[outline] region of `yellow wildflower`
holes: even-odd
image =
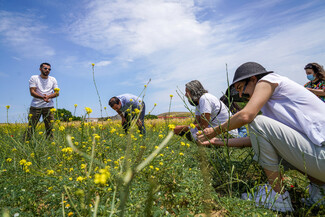
[[[27,161],[25,159],[21,159],[23,160],[20,160],[19,164],[20,162],[20,165],[24,165]]]
[[[190,127],[193,129],[197,127],[192,123],[191,122]]]
[[[84,178],[80,176],[78,177],[77,177],[76,181],[78,181],[82,182],[84,179]]]
[[[11,158],[7,158],[6,160],[7,162],[11,162],[13,160]]]
[[[178,154],[181,156],[185,155],[181,152]]]
[[[86,113],[88,114],[92,113],[92,109],[88,107],[85,107]]]
[[[6,108],[9,109],[10,107],[10,105],[6,105]]]
[[[174,95],[170,95],[170,98],[174,97],[172,96]]]
[[[56,108],[51,108],[50,111],[52,113],[54,113],[56,110]]]
[[[59,128],[60,129],[58,130],[63,132],[65,129],[65,127],[64,126],[60,126]]]
[[[74,104],[75,109],[78,105],[76,104]]]
[[[47,170],[46,174],[47,172],[47,175],[53,175],[54,174],[54,170]]]
[[[59,93],[60,89],[61,88],[54,88],[54,91],[55,93]]]
[[[73,215],[74,213],[73,212],[69,212],[68,215],[69,217]]]
[[[92,66],[95,66],[95,63],[92,63]]]
[[[168,125],[168,126],[170,130],[174,130],[175,129],[175,125],[171,124]]]

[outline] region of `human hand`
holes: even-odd
[[[185,132],[185,128],[188,126],[184,125],[177,125],[179,126],[175,126],[174,130],[174,134],[178,135],[179,134],[184,130]]]
[[[213,145],[218,146],[223,145],[223,141],[221,139],[214,137],[214,138],[209,139],[211,140],[207,140],[202,142],[198,140],[197,143],[198,145],[203,146],[208,146]]]
[[[44,93],[43,100],[48,103],[50,100],[49,96],[45,94]]]
[[[199,131],[197,134],[198,141],[202,143],[202,142],[207,141],[212,138],[216,136],[216,134],[213,128],[211,126],[210,128],[206,128],[202,131]]]

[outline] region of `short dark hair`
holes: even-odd
[[[204,89],[203,85],[197,80],[191,80],[193,81],[189,82],[185,85],[189,92],[190,92],[191,96],[193,102],[195,102],[199,101],[201,96],[206,93],[208,93],[208,91]]]
[[[44,67],[43,66],[43,65],[47,65],[51,67],[52,66],[48,63],[44,62],[45,63],[40,64],[40,68]]]
[[[115,104],[119,104],[120,100],[120,99],[115,96],[110,99],[108,105],[109,103],[109,106],[113,108],[113,107]]]

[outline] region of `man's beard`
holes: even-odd
[[[193,106],[197,106],[198,104],[199,103],[192,101],[189,97],[188,100],[189,104]]]

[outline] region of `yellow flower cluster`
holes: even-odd
[[[60,89],[61,88],[54,88],[54,91],[55,93],[59,93]]]
[[[70,147],[66,147],[68,148],[64,148],[60,151],[67,153],[70,153],[70,155],[73,151],[74,150]]]
[[[100,136],[97,134],[93,134],[93,136],[96,141],[100,140]]]
[[[102,184],[102,185],[106,184],[107,180],[109,179],[111,175],[109,171],[105,168],[106,169],[100,169],[99,171],[100,173],[95,174],[94,180],[95,184]]]
[[[46,174],[47,172],[47,175],[53,175],[54,174],[54,170],[47,170]]]
[[[168,127],[170,130],[174,130],[175,129],[175,125],[173,124],[169,124]]]
[[[10,105],[6,105],[6,108],[9,109],[10,107]]]
[[[23,165],[23,169],[26,173],[30,172],[29,168],[28,167],[32,165],[32,162],[28,162],[24,159],[22,159],[21,161],[20,159],[20,163],[19,161],[20,165]]]
[[[57,108],[51,108],[50,111],[51,113],[55,113],[56,109]]]
[[[140,112],[140,110],[136,108],[137,109],[134,109],[135,114],[139,114]]]
[[[65,127],[64,126],[60,126],[59,128],[60,129],[58,130],[63,132],[65,129]]]
[[[88,107],[85,107],[86,113],[88,114],[92,113],[92,109]]]

